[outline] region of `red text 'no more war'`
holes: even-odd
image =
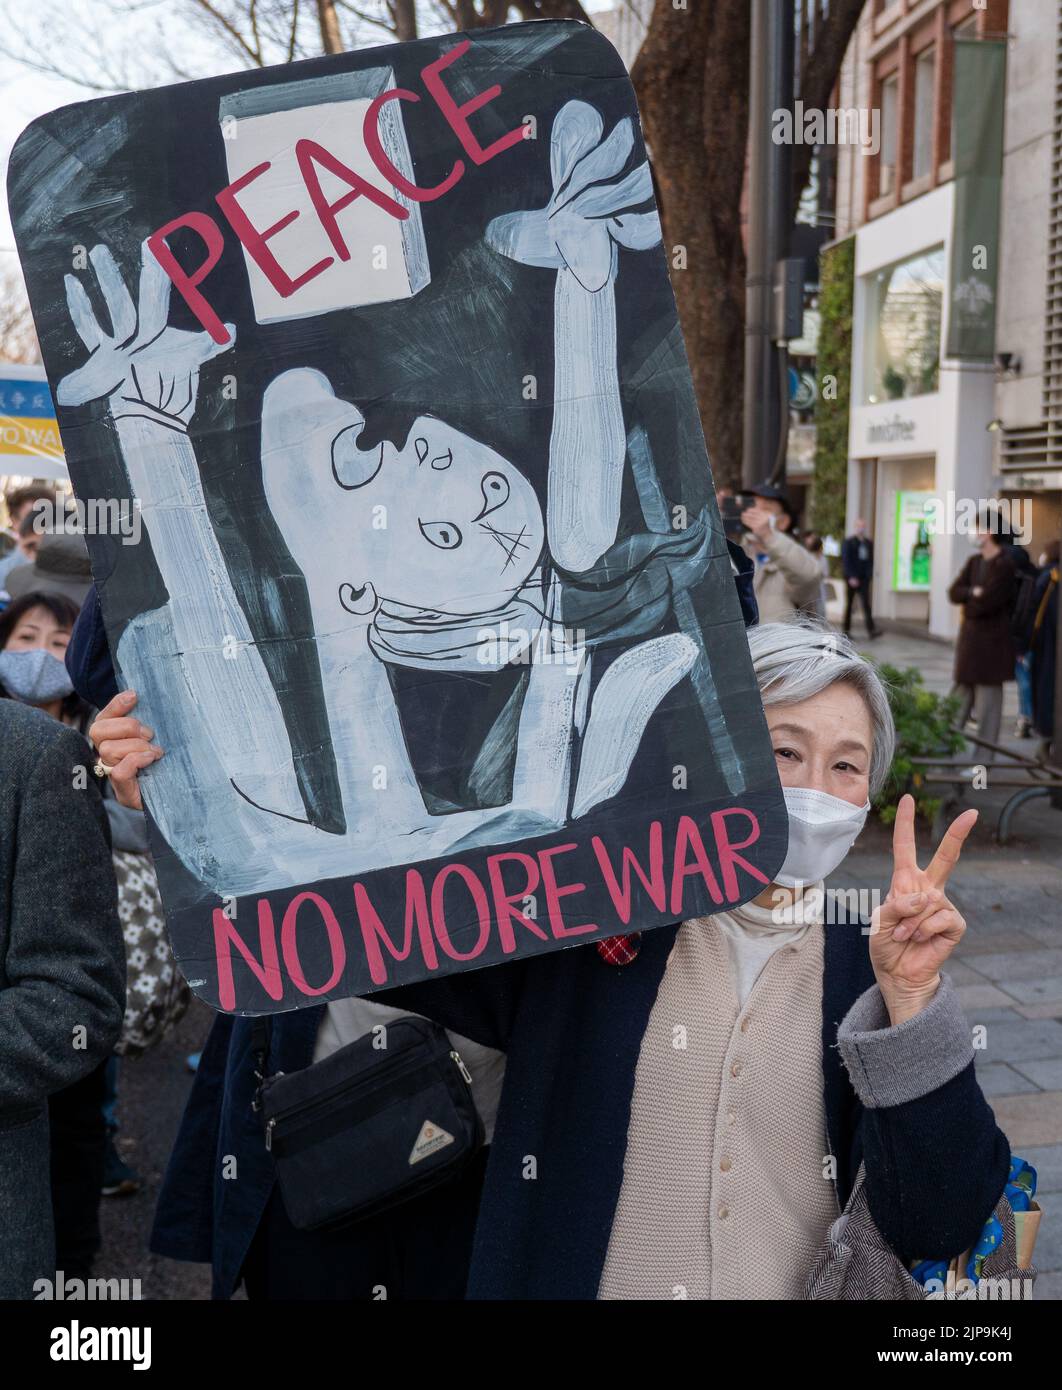
[[[599,835],[589,840],[598,883],[578,882],[567,874],[566,858],[581,847],[575,842],[528,850],[501,850],[486,857],[479,871],[464,862],[448,863],[427,872],[412,867],[406,871],[404,907],[387,921],[363,882],[353,880],[346,910],[316,891],[299,891],[280,909],[261,897],[253,913],[242,912],[237,923],[220,906],[212,913],[219,1007],[229,1011],[238,1008],[234,964],[239,959],[272,1001],[283,1000],[287,982],[306,1000],[334,993],[347,971],[349,953],[358,952],[357,973],[366,991],[395,983],[393,965],[414,960],[419,968],[410,977],[450,973],[454,966],[494,963],[543,943],[615,933],[630,927],[638,886],[657,913],[681,920],[691,883],[701,904],[705,894],[719,908],[747,897],[747,882],[739,881],[739,872],[766,886],[768,877],[742,854],[760,838],[758,819],[750,810],[732,807],[710,813],[707,838],[715,853],[710,858],[700,826],[690,816],[682,816],[669,836],[660,821],[652,821],[642,849],[608,847]],[[608,922],[587,921],[585,904],[589,897],[611,908]],[[327,969],[326,978],[310,981],[303,965],[310,957]],[[543,906],[533,917],[524,910],[530,897]]]

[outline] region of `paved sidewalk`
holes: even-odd
[[[982,1088],[1015,1152],[1032,1163],[1038,1174],[1037,1194],[1044,1209],[1034,1260],[1039,1273],[1036,1298],[1062,1299],[1062,814],[1042,799],[1025,805],[1015,818],[1012,843],[1002,848],[993,839],[998,813],[1011,791],[991,788],[991,771],[984,791],[964,790],[963,805],[979,807],[983,813],[951,881],[952,896],[969,923],[966,935],[948,969],[976,1034],[977,1066]],[[871,658],[902,667],[917,666],[930,689],[945,693],[951,686],[952,649],[924,639],[888,633],[877,641],[856,643]],[[891,874],[890,836],[878,824],[870,825],[833,881],[836,886],[885,890]],[[1003,742],[1018,751],[1031,751],[1036,745],[1010,736],[1017,712],[1016,688],[1005,686]],[[919,841],[928,856],[932,849],[929,830],[919,826]]]

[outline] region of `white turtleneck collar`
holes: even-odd
[[[823,885],[809,885],[798,902],[777,906],[762,906],[752,902],[715,914],[709,919],[702,919],[704,929],[718,929],[726,939],[732,967],[732,976],[739,1007],[743,1007],[759,975],[770,956],[781,947],[798,947],[813,926],[822,922]]]

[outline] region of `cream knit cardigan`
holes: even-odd
[[[828,1151],[823,1098],[821,1012],[824,937],[821,922],[778,921],[770,909],[747,906],[729,913],[682,923],[642,1041],[636,1073],[623,1181],[597,1297],[604,1299],[797,1299],[831,1222],[840,1214]]]

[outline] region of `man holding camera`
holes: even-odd
[[[741,513],[744,550],[755,561],[754,588],[761,623],[785,621],[798,612],[815,613],[821,581],[819,559],[790,535],[796,517],[787,495],[780,489],[765,483],[754,489],[742,499],[749,503]]]

